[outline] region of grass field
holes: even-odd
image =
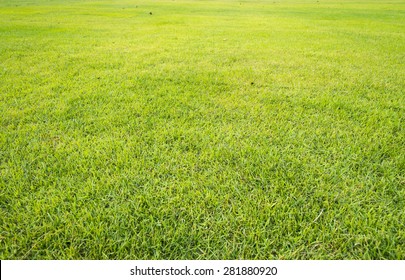
[[[258,1],[146,1],[142,0],[68,1],[22,1],[0,0],[0,259],[405,259],[405,1],[332,0]]]

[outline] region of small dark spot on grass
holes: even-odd
[[[152,15],[152,12],[148,13],[151,15]]]

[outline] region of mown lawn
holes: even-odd
[[[258,1],[171,1],[121,0],[89,1],[0,0],[0,259],[405,259],[405,1],[332,0]]]

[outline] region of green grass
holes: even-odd
[[[0,259],[405,259],[405,1],[332,0],[260,1],[147,1],[143,0],[103,1],[0,1]]]

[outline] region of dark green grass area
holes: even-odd
[[[0,1],[0,259],[405,259],[405,1],[297,0],[293,1]]]

